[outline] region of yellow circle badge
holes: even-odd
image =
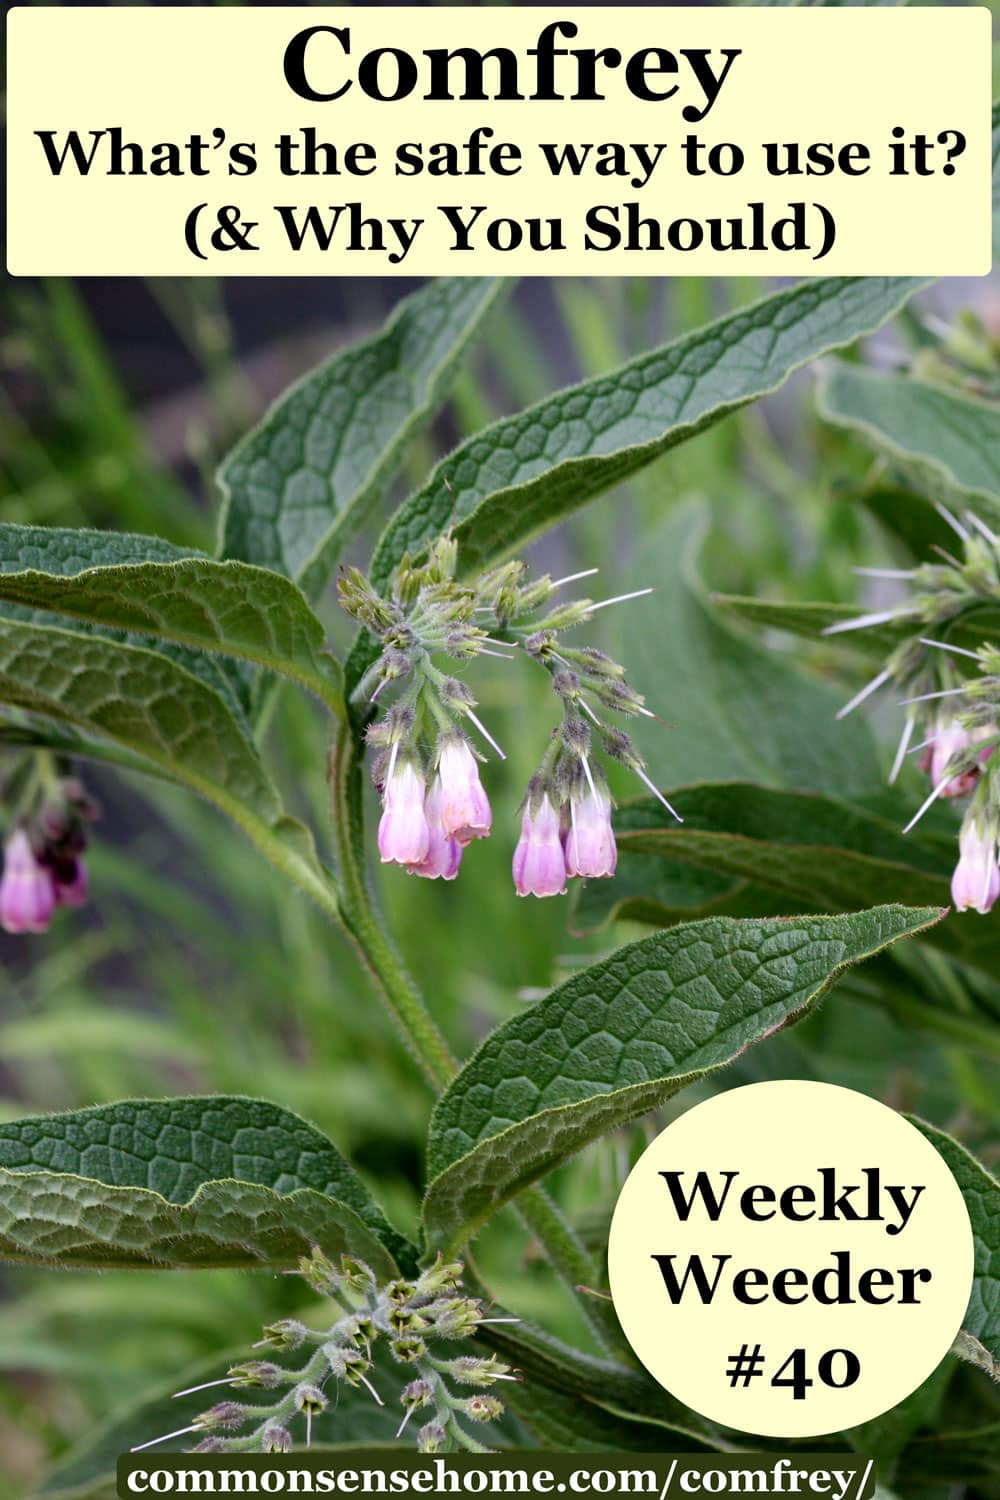
[[[803,1437],[838,1431],[872,1419],[905,1399],[945,1357],[963,1321],[973,1281],[973,1240],[968,1214],[956,1181],[932,1145],[900,1114],[853,1090],[815,1082],[779,1081],[741,1087],[711,1098],[680,1117],[653,1141],[630,1173],[616,1206],[609,1241],[610,1285],[618,1318],[635,1353],[653,1376],[679,1400],[716,1423],[760,1436]]]

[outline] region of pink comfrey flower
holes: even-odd
[[[426,856],[421,862],[408,867],[411,872],[423,878],[453,880],[458,874],[463,852],[462,846],[457,839],[446,834],[442,821],[442,793],[441,778],[435,775],[424,801],[424,810],[429,832],[429,842]]]
[[[932,785],[937,786],[944,778],[949,764],[954,758],[967,750],[973,742],[973,735],[955,721],[939,720],[936,726],[926,753],[921,762],[922,768],[929,773]],[[969,795],[974,789],[979,774],[978,767],[973,766],[947,781],[939,795],[946,798],[955,798]]]
[[[531,796],[522,814],[522,830],[513,858],[513,878],[518,895],[544,897],[563,894],[566,889],[566,864],[560,830],[559,814],[546,792],[533,812]]]
[[[9,933],[42,932],[47,929],[56,905],[56,889],[51,872],[37,860],[27,833],[22,829],[17,829],[6,843],[3,875],[0,881],[0,925]]]
[[[464,738],[449,735],[441,742],[438,768],[441,790],[441,821],[444,832],[464,847],[474,839],[487,837],[491,831],[492,815],[489,801],[480,780],[477,760]]]
[[[418,866],[427,858],[430,846],[430,830],[424,809],[425,783],[423,775],[410,760],[406,759],[400,764],[391,765],[384,793],[383,810],[378,829],[378,846],[382,862]]]
[[[967,818],[961,830],[959,839],[960,857],[952,878],[951,887],[952,899],[957,911],[964,911],[972,908],[983,914],[989,912],[1000,895],[1000,869],[997,862],[997,849],[995,840],[980,833],[973,821]]]
[[[582,799],[571,799],[569,807],[570,823],[565,836],[565,864],[567,875],[594,878],[609,877],[614,874],[617,862],[617,850],[611,820],[611,800],[605,793],[592,783]]]

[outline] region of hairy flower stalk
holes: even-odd
[[[225,1384],[235,1389],[255,1388],[273,1393],[270,1402],[237,1402],[227,1398],[209,1407],[186,1426],[138,1445],[133,1452],[184,1436],[198,1437],[194,1452],[289,1452],[299,1441],[310,1447],[316,1421],[337,1405],[337,1385],[359,1388],[379,1407],[387,1403],[371,1379],[374,1349],[381,1344],[407,1377],[397,1397],[403,1414],[394,1435],[400,1438],[417,1412],[423,1421],[414,1434],[420,1452],[487,1451],[460,1420],[488,1425],[504,1413],[496,1396],[455,1394],[453,1384],[484,1388],[521,1377],[494,1356],[445,1356],[437,1346],[474,1337],[482,1323],[513,1320],[486,1317],[481,1302],[462,1293],[462,1264],[438,1261],[412,1280],[398,1279],[381,1285],[366,1263],[346,1255],[336,1264],[315,1246],[310,1256],[301,1258],[299,1272],[313,1290],[334,1301],[343,1313],[329,1328],[312,1329],[291,1319],[267,1327],[260,1343],[275,1351],[306,1350],[305,1362],[295,1369],[270,1360],[253,1360],[232,1366],[224,1377],[177,1393],[178,1397]]]
[[[456,580],[457,547],[450,535],[433,544],[423,565],[404,558],[384,599],[357,569],[342,571],[338,587],[342,606],[380,641],[380,653],[355,694],[361,706],[375,706],[379,715],[366,736],[376,753],[371,775],[384,801],[377,842],[383,863],[395,863],[424,878],[455,879],[465,849],[492,832],[492,811],[480,778],[481,743],[502,759],[505,754],[475,712],[477,702],[466,680],[451,675],[446,660],[468,663],[481,656],[528,657],[547,673],[563,715],[522,804],[521,831],[512,862],[516,892],[541,897],[565,893],[568,878],[606,878],[614,874],[617,859],[610,793],[592,741],[598,736],[598,753],[627,766],[677,819],[677,814],[648,776],[632,741],[610,717],[654,716],[626,681],[624,668],[598,649],[568,645],[561,637],[588,621],[600,609],[653,592],[648,588],[600,602],[553,598],[569,585],[598,571],[593,569],[561,579],[529,579],[523,562],[505,563],[466,583]]]
[[[57,775],[47,754],[36,758],[17,820],[4,845],[4,864],[0,887],[0,926],[9,933],[45,932],[57,907],[78,907],[85,904],[88,893],[88,874],[84,854],[87,844],[87,826],[99,813],[77,778]]]
[[[908,754],[920,754],[919,767],[929,776],[930,792],[903,832],[909,832],[936,800],[971,798],[959,835],[959,857],[952,881],[952,898],[957,911],[989,912],[1000,894],[1000,767],[995,753],[1000,740],[1000,650],[987,642],[975,649],[946,638],[953,631],[968,639],[975,627],[975,611],[1000,603],[1000,542],[977,516],[968,511],[960,521],[941,505],[937,507],[957,535],[959,556],[909,570],[892,570],[893,578],[910,581],[914,592],[902,604],[827,627],[828,636],[892,623],[904,633],[882,669],[841,711],[840,718],[886,686],[896,692],[907,714],[889,780],[894,782]]]

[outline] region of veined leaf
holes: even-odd
[[[756,625],[778,629],[817,641],[828,626],[858,617],[863,610],[857,605],[820,602],[772,601],[758,598],[717,594],[713,598],[718,605]],[[925,628],[902,617],[900,623],[888,622],[834,636],[829,643],[861,654],[882,662],[900,644]],[[984,604],[972,607],[950,622],[934,627],[936,636],[966,649],[976,649],[986,642],[1000,644],[1000,608]]]
[[[1000,513],[1000,407],[947,388],[918,381],[903,374],[833,361],[821,377],[817,399],[820,414],[835,425],[850,428],[895,462],[940,499],[979,502],[989,515]]]
[[[996,1380],[1000,1380],[1000,1182],[963,1146],[946,1133],[915,1117],[912,1122],[938,1150],[958,1183],[968,1210],[974,1237],[974,1277],[971,1298],[955,1352],[981,1367]]]
[[[162,639],[203,650],[238,657],[292,678],[319,697],[338,715],[343,711],[337,663],[323,650],[324,630],[300,590],[282,575],[246,564],[193,557],[173,562],[147,562],[89,568],[68,578],[37,570],[0,573],[0,599],[18,605]]]
[[[206,557],[192,549],[177,546],[154,536],[131,533],[69,528],[49,528],[0,522],[0,574],[34,571],[68,579],[90,569],[154,563],[164,564]],[[208,655],[204,651],[174,642],[161,646],[163,653],[219,693],[250,737],[244,717],[250,703],[250,676],[236,661]],[[0,615],[31,623],[53,623],[46,617],[47,609],[16,603],[0,604]],[[95,622],[88,627],[108,638],[126,643],[136,643],[130,631]]]
[[[320,873],[305,829],[285,816],[279,797],[251,743],[245,738],[220,696],[160,653],[50,626],[37,626],[0,618],[0,703],[65,722],[84,732],[113,742],[155,764],[173,778],[195,789],[226,812],[269,857],[294,862],[300,880],[321,904],[329,906],[332,897]]]
[[[425,1203],[425,1225],[430,1245],[452,1251],[517,1191],[602,1134],[644,1114],[688,1084],[731,1061],[746,1048],[809,1009],[843,969],[934,923],[940,911],[887,906],[849,916],[742,922],[719,917],[682,925],[629,945],[566,982],[544,1000],[495,1031],[449,1085],[434,1110],[428,1144],[429,1187]]]
[[[290,1267],[316,1243],[332,1256],[354,1253],[391,1275],[396,1256],[412,1266],[412,1248],[389,1224],[357,1175],[327,1138],[299,1117],[266,1102],[237,1097],[211,1096],[154,1101],[129,1101],[66,1114],[36,1117],[0,1125],[0,1255],[10,1259],[63,1266],[197,1266]]]
[[[840,347],[877,328],[924,282],[914,278],[831,279],[800,282],[640,357],[613,372],[559,392],[536,405],[475,435],[440,464],[424,488],[408,500],[383,534],[373,564],[373,578],[383,584],[405,551],[419,552],[452,522],[466,566],[471,568],[514,549],[596,495],[636,472],[662,453],[751,400],[778,388],[793,370],[830,349]]]
[[[363,523],[398,461],[403,448],[444,398],[460,357],[504,288],[494,279],[452,278],[434,281],[400,304],[383,330],[369,340],[339,352],[287,392],[223,463],[218,478],[226,499],[221,528],[220,555],[266,566],[299,582],[311,599],[322,590],[340,548]]]

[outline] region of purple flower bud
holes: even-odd
[[[6,844],[3,875],[0,881],[0,925],[9,933],[42,932],[47,929],[56,905],[56,891],[51,872],[37,860],[26,831],[17,828]]]
[[[464,847],[474,839],[487,837],[491,829],[492,817],[489,801],[480,781],[477,760],[464,738],[449,736],[443,740],[440,748],[438,776],[441,788],[441,822],[445,834],[456,839]]]
[[[570,800],[570,823],[565,842],[566,875],[596,878],[612,876],[616,870],[617,851],[611,820],[611,801],[599,787],[591,785],[583,798]]]
[[[85,860],[81,857],[71,861],[61,861],[53,868],[52,873],[55,895],[57,905],[78,908],[86,904],[89,888],[88,872]]]
[[[435,776],[425,798],[424,808],[429,834],[429,842],[426,856],[420,863],[408,866],[411,872],[424,878],[452,880],[457,876],[462,856],[462,846],[457,839],[446,834],[442,821],[442,790],[440,776]]]
[[[522,830],[513,858],[513,875],[516,891],[521,896],[547,897],[566,893],[566,865],[560,833],[560,819],[546,792],[533,813],[531,799],[522,814]]]
[[[1000,895],[1000,869],[997,862],[996,841],[981,834],[973,821],[967,819],[961,830],[959,838],[960,857],[952,878],[951,886],[952,898],[957,911],[964,911],[972,908],[983,914],[989,912]]]
[[[430,842],[430,833],[424,809],[425,785],[423,775],[408,759],[394,767],[388,779],[384,796],[384,810],[378,827],[378,846],[382,862],[413,866],[421,864],[428,854]]]

